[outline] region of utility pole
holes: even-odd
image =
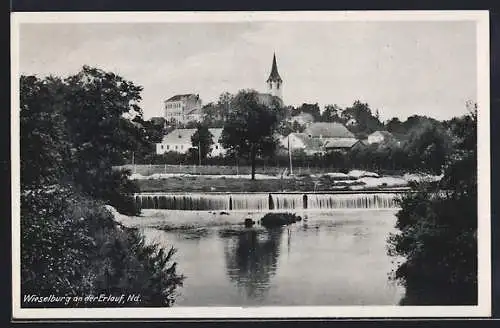
[[[134,154],[136,153],[132,152],[132,164],[134,172],[135,175],[136,172],[135,159]]]
[[[236,175],[239,175],[239,169],[238,156],[236,156]]]
[[[291,175],[293,175],[292,158],[292,156],[290,146],[290,135],[288,135],[288,146],[289,158],[290,174]]]
[[[199,148],[198,146],[199,152],[199,165],[201,168],[201,142],[199,139],[199,146],[198,144]]]

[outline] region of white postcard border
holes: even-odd
[[[489,98],[489,11],[377,11],[315,12],[304,12],[60,12],[28,12],[11,14],[11,107],[11,129],[12,255],[12,293],[13,319],[140,319],[144,318],[173,319],[208,318],[228,319],[235,318],[329,318],[418,317],[436,318],[451,317],[486,317],[491,315],[491,298],[490,165]],[[19,81],[19,25],[27,23],[116,23],[189,22],[296,21],[462,21],[468,20],[477,22],[478,148],[478,306],[317,306],[295,307],[193,307],[151,308],[91,308],[69,309],[28,309],[20,307],[21,294],[20,287],[20,156],[19,133]]]

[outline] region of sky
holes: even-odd
[[[476,24],[471,21],[440,21],[400,22],[312,21],[290,22],[255,21],[247,22],[93,23],[21,23],[19,38],[19,68],[21,74],[33,74],[43,77],[49,75],[66,76],[77,73],[84,64],[114,72],[144,88],[141,105],[145,118],[163,115],[163,101],[176,94],[191,93],[199,94],[204,104],[216,100],[223,91],[234,93],[241,89],[252,89],[267,92],[265,81],[269,77],[273,53],[276,53],[278,69],[283,81],[283,99],[286,105],[299,105],[303,103],[336,104],[342,107],[349,106],[356,100],[368,103],[374,112],[377,108],[382,120],[398,117],[403,120],[414,114],[425,115],[440,119],[446,119],[466,113],[465,101],[477,99]]]

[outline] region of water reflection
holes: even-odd
[[[270,285],[270,281],[276,272],[279,254],[280,254],[280,245],[283,232],[283,228],[265,229],[246,229],[230,236],[226,233],[221,233],[220,236],[224,238],[224,250],[226,262],[227,276],[239,287],[244,291],[247,298],[258,300],[263,299]]]
[[[176,256],[179,266],[179,271],[187,276],[181,291],[182,296],[176,300],[176,306],[276,306],[397,305],[403,295],[404,288],[388,280],[388,273],[396,267],[386,253],[386,235],[393,231],[395,220],[394,211],[337,211],[333,213],[308,213],[308,217],[303,216],[303,221],[277,230],[267,230],[259,224],[245,229],[241,221],[213,226],[208,225],[163,231],[156,229],[143,229],[148,241],[160,243],[166,247],[173,245],[179,250]],[[415,296],[412,288],[406,297],[413,303]],[[207,222],[213,217],[207,214]]]

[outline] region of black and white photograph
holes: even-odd
[[[12,13],[12,201],[13,309],[15,318],[155,318],[474,317],[491,315],[489,116],[489,13],[482,11],[359,12],[272,12]]]

